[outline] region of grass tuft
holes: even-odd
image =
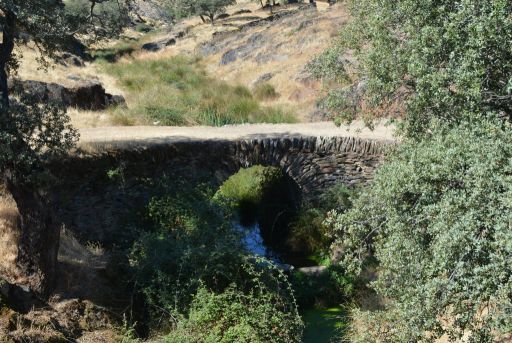
[[[97,60],[104,61],[111,63],[115,62],[122,57],[131,55],[136,49],[136,43],[127,41],[122,41],[112,46],[107,48],[97,49],[92,52],[92,57]]]
[[[279,95],[275,89],[274,86],[269,83],[263,82],[265,83],[260,83],[256,85],[253,91],[254,96],[258,99],[261,100],[270,100],[275,99],[279,97]]]
[[[207,76],[205,71],[201,68],[197,59],[179,56],[156,60],[134,60],[127,62],[120,62],[113,64],[103,64],[104,70],[118,79],[121,87],[125,90],[129,108],[118,108],[111,111],[115,120],[125,124],[146,124],[176,126],[206,125],[219,126],[230,124],[255,123],[269,123],[296,122],[295,114],[280,107],[265,106],[261,104],[258,98],[254,96],[248,88],[240,85],[231,85],[223,81],[217,80]]]

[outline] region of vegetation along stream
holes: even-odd
[[[243,236],[242,241],[244,246],[250,253],[267,258],[285,272],[292,284],[299,303],[299,309],[305,324],[303,342],[328,342],[341,336],[346,325],[345,310],[341,304],[351,295],[352,280],[335,268],[330,266],[329,247],[331,242],[326,234],[325,214],[332,209],[344,209],[350,206],[349,197],[355,193],[341,186],[337,186],[322,193],[311,195],[304,199],[296,183],[278,168],[257,166],[246,169],[242,169],[224,182],[214,197],[223,199],[237,212],[233,225],[236,231],[242,232]],[[342,288],[341,296],[335,294]]]

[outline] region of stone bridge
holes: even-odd
[[[291,125],[253,125],[217,128],[152,128],[145,127],[89,129],[81,131],[82,139],[78,150],[65,159],[54,161],[48,165],[57,182],[51,189],[44,191],[46,196],[53,200],[56,225],[39,239],[40,242],[54,241],[60,227],[70,231],[82,242],[98,242],[107,249],[123,241],[126,232],[138,229],[136,223],[141,221],[141,214],[146,213],[148,202],[154,196],[172,192],[165,180],[209,181],[217,186],[241,168],[259,165],[280,167],[303,195],[314,196],[315,192],[336,183],[341,182],[349,186],[368,183],[382,160],[386,146],[393,144],[392,134],[385,130],[349,132],[330,123],[310,124]],[[18,247],[20,235],[15,205],[10,216],[12,223],[0,215],[0,251],[4,254],[0,261],[0,277],[17,274]],[[39,291],[41,287],[41,274],[35,269],[33,275],[24,275],[20,280],[36,280],[29,283]],[[43,255],[57,256],[57,244],[41,246]],[[0,294],[11,293],[10,285],[7,290],[0,287]],[[17,275],[7,282],[17,283]],[[56,270],[53,265],[43,270]],[[38,263],[37,251],[33,258]]]
[[[345,136],[314,136],[297,133],[277,133],[264,136],[252,134],[225,138],[216,136],[203,139],[178,135],[171,139],[165,136],[149,139],[127,140],[123,138],[82,144],[89,152],[76,155],[65,161],[61,161],[52,167],[62,182],[53,192],[59,215],[67,227],[90,241],[99,241],[106,245],[114,241],[115,235],[133,211],[146,205],[155,191],[148,188],[148,184],[164,177],[176,179],[191,179],[201,176],[219,185],[239,169],[256,165],[280,167],[286,175],[293,179],[303,195],[309,195],[340,181],[349,186],[366,183],[371,180],[376,168],[382,160],[385,147],[392,144],[392,140]]]

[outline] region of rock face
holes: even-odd
[[[261,84],[269,81],[274,77],[274,73],[266,73],[261,75],[251,83],[251,87],[254,87]]]
[[[313,195],[317,191],[340,182],[350,186],[369,183],[372,178],[376,168],[383,158],[383,148],[392,143],[385,141],[366,140],[347,137],[288,137],[229,141],[209,140],[154,144],[114,150],[93,156],[74,157],[60,162],[52,167],[65,183],[56,188],[54,196],[58,204],[57,215],[67,228],[83,240],[100,242],[107,246],[115,241],[115,237],[126,228],[126,221],[136,208],[144,208],[151,196],[144,182],[169,177],[180,179],[188,179],[200,174],[206,175],[220,184],[241,168],[259,165],[280,167],[296,184],[304,196]],[[113,170],[122,175],[122,188],[106,176]]]
[[[69,66],[84,67],[85,63],[83,59],[78,56],[75,55],[64,51],[58,59],[59,63],[65,66]]]
[[[121,96],[108,94],[100,83],[94,82],[84,82],[72,88],[67,88],[59,84],[28,80],[27,81],[17,80],[10,81],[10,89],[12,93],[17,94],[27,93],[32,95],[42,102],[52,102],[67,107],[75,107],[86,110],[103,110],[109,106],[114,105],[120,106],[125,105],[125,99]]]

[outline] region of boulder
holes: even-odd
[[[103,110],[110,106],[122,106],[126,104],[125,99],[121,96],[108,94],[100,83],[96,82],[82,82],[73,87],[68,88],[62,85],[54,83],[47,83],[39,81],[27,80],[12,80],[10,83],[10,89],[13,94],[21,94],[26,93],[36,97],[38,101],[45,102],[51,102],[66,107],[74,107],[86,110]]]
[[[273,73],[265,73],[261,75],[258,78],[251,82],[251,86],[254,87],[258,85],[269,81],[273,78],[275,74]]]
[[[142,45],[141,49],[147,51],[152,52],[156,52],[161,50],[169,46],[175,45],[179,37],[178,36],[174,36],[172,37],[168,37],[164,39],[154,42],[147,43],[143,45]],[[179,34],[183,33],[184,36],[184,32],[179,32]]]
[[[65,66],[69,66],[84,67],[85,65],[83,59],[73,54],[67,52],[63,52],[60,57],[57,58],[57,62]]]
[[[215,19],[217,20],[222,19],[224,19],[229,17],[231,16],[227,13],[222,13],[218,15],[217,15]]]
[[[154,42],[150,42],[150,43],[143,44],[141,48],[143,50],[151,52],[155,52],[161,49],[161,47],[158,43]]]

